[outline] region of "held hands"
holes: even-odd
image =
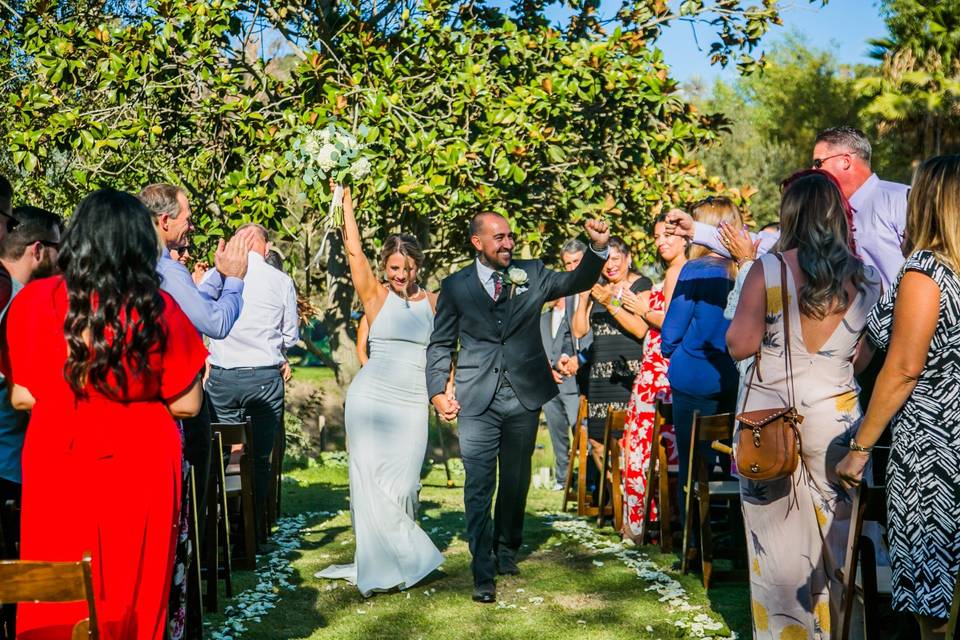
[[[585,227],[593,248],[598,251],[602,251],[606,249],[608,243],[611,235],[609,226],[606,221],[598,219],[586,220]]]
[[[551,370],[555,383],[559,385],[563,382],[564,378],[575,376],[579,368],[579,361],[575,356],[571,356],[563,353],[554,364]]]
[[[692,239],[694,232],[694,222],[691,215],[679,209],[672,209],[667,215],[665,220],[667,233],[685,238]]]
[[[745,261],[752,261],[756,259],[757,251],[760,243],[759,239],[755,241],[751,238],[745,225],[739,229],[722,221],[718,227],[718,232],[720,240],[731,256],[738,265]]]
[[[214,265],[224,278],[231,277],[244,278],[247,270],[248,260],[248,254],[252,247],[252,235],[253,229],[248,229],[235,234],[228,243],[221,239],[218,244],[214,259]]]
[[[432,403],[441,419],[448,422],[455,420],[460,410],[460,406],[453,394],[449,389],[446,393],[434,395],[431,399]]]
[[[870,458],[869,452],[849,451],[835,468],[836,472],[839,477],[841,486],[848,490],[854,488],[860,484],[865,467]]]

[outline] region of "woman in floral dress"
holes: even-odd
[[[764,481],[739,479],[750,568],[751,608],[754,640],[829,640],[839,612],[842,587],[835,570],[843,566],[851,515],[851,500],[833,469],[847,451],[861,419],[854,365],[864,365],[861,347],[869,312],[881,295],[880,277],[874,268],[865,266],[849,249],[849,233],[842,194],[828,175],[811,171],[788,183],[782,195],[780,253],[764,255],[750,268],[727,339],[729,354],[739,361],[761,352],[751,368],[758,367],[740,411],[752,411],[793,404],[804,419],[799,429],[802,435],[801,462],[791,476]],[[787,377],[786,350],[790,351],[793,379]],[[790,341],[785,340],[784,318],[789,313]],[[783,307],[782,286],[787,286],[787,308]],[[786,275],[782,278],[780,258],[786,263]]]
[[[644,517],[643,506],[646,489],[646,471],[651,453],[656,399],[661,398],[670,402],[670,390],[667,376],[668,360],[662,355],[660,329],[681,268],[686,261],[686,247],[683,239],[666,231],[665,216],[659,216],[654,224],[654,242],[660,257],[666,265],[664,280],[653,286],[649,293],[625,296],[623,302],[624,308],[643,318],[649,327],[645,342],[641,370],[635,379],[621,443],[623,454],[622,470],[624,501],[623,535],[638,543]],[[677,464],[672,425],[664,425],[662,432],[665,438],[669,465]],[[655,502],[651,502],[651,520],[656,521],[658,512]]]

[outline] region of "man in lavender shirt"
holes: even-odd
[[[243,279],[247,270],[247,258],[251,244],[249,233],[237,234],[227,244],[221,239],[214,258],[215,272],[198,288],[186,266],[171,258],[170,252],[189,246],[189,236],[193,229],[189,200],[183,188],[167,184],[150,184],[138,196],[152,213],[163,250],[156,266],[161,278],[160,287],[176,301],[198,332],[211,338],[219,339],[228,335],[242,310]],[[184,439],[184,458],[194,469],[195,487],[197,499],[196,511],[199,525],[198,537],[202,538],[204,533],[207,481],[209,475],[211,456],[211,424],[208,402],[206,397],[198,415],[183,421]],[[202,625],[202,614],[188,606],[187,617],[188,635],[198,638]],[[188,602],[196,602],[196,597],[189,597]],[[194,583],[190,580],[189,587],[194,589]]]
[[[891,287],[904,261],[901,248],[905,232],[908,186],[879,179],[870,166],[872,150],[870,143],[862,132],[852,127],[837,127],[824,130],[817,135],[813,151],[812,166],[828,172],[837,179],[845,196],[853,209],[854,235],[858,253],[865,263],[878,268],[885,291]],[[722,243],[717,228],[693,221],[689,214],[676,210],[669,213],[667,219],[668,231],[689,238],[695,243],[707,246],[724,255],[729,255]],[[779,238],[779,232],[764,231],[752,237],[759,242],[757,253],[761,255],[769,250]]]

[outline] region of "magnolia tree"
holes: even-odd
[[[615,16],[600,16],[598,0],[572,0],[559,7],[560,23],[547,20],[544,1],[526,0],[504,10],[480,3],[439,0],[339,3],[156,0],[152,2],[99,6],[29,2],[0,5],[0,59],[6,96],[0,104],[1,167],[15,178],[19,199],[67,211],[89,190],[105,185],[136,191],[149,182],[164,181],[183,185],[191,195],[200,247],[245,222],[257,221],[275,230],[303,294],[314,301],[331,339],[338,379],[345,384],[356,370],[349,310],[354,304],[338,235],[324,224],[331,197],[329,176],[308,174],[299,149],[306,133],[334,127],[356,137],[369,173],[353,181],[371,257],[387,233],[403,230],[417,234],[427,249],[429,276],[440,277],[468,257],[467,222],[477,211],[497,211],[510,218],[524,252],[550,255],[591,216],[602,215],[644,255],[654,214],[706,193],[729,190],[691,158],[691,150],[713,141],[726,123],[722,116],[699,113],[680,98],[655,42],[662,26],[681,19],[698,24],[717,40],[702,54],[749,72],[763,62],[751,53],[763,33],[779,20],[775,0],[751,7],[737,0],[666,2],[646,0],[624,3]]]

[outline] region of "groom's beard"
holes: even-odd
[[[489,256],[485,253],[479,253],[478,256],[479,261],[485,266],[494,270],[504,269],[508,267],[512,261],[512,250],[507,256],[505,262],[501,262],[503,259],[499,253],[493,254],[493,257]]]

